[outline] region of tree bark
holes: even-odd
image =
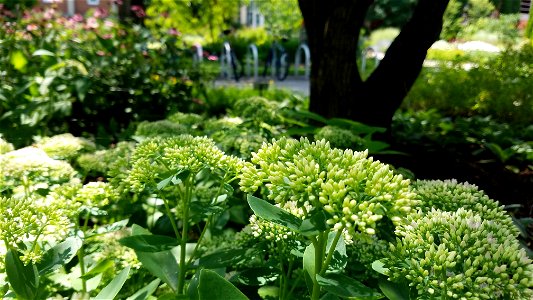
[[[442,17],[449,0],[419,0],[410,19],[402,29],[398,37],[394,40],[380,64],[366,81],[362,80],[356,61],[356,55],[358,48],[359,34],[367,12],[374,0],[336,0],[332,1],[316,0],[298,0],[304,19],[312,61],[310,84],[310,111],[317,113],[329,118],[336,117],[346,118],[376,126],[390,128],[393,115],[414,83],[420,72],[428,49],[438,38],[442,27]]]

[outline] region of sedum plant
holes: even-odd
[[[533,265],[516,239],[514,232],[496,220],[487,220],[476,212],[462,208],[454,212],[450,212],[433,209],[425,215],[412,218],[410,224],[400,225],[397,230],[402,239],[397,241],[396,245],[391,244],[388,258],[382,260],[386,268],[381,270],[392,282],[409,287],[411,298],[422,299],[531,299],[533,295]]]
[[[75,158],[80,155],[82,151],[86,152],[90,152],[95,150],[96,146],[91,142],[87,140],[82,138],[76,137],[69,133],[64,133],[66,134],[61,134],[50,137],[45,137],[37,141],[35,145],[37,148],[41,149],[48,154],[51,158],[55,159],[64,160],[70,160]]]
[[[517,228],[514,224],[512,219],[498,202],[491,199],[481,190],[475,185],[467,183],[460,183],[454,179],[450,180],[418,180],[411,185],[417,196],[416,197],[420,202],[420,209],[424,214],[429,212],[434,209],[445,211],[454,212],[460,208],[464,208],[472,211],[478,214],[485,220],[491,220],[499,222],[502,226],[506,226],[516,237],[519,233]]]
[[[12,144],[1,138],[1,133],[0,136],[0,155],[14,150],[14,148]]]
[[[138,145],[131,157],[131,168],[125,181],[130,185],[132,190],[139,193],[144,192],[154,193],[163,203],[165,213],[171,224],[176,239],[172,239],[166,236],[153,235],[148,231],[137,226],[133,229],[132,236],[122,239],[121,243],[136,250],[139,259],[147,269],[163,280],[178,295],[185,295],[185,280],[192,261],[195,257],[200,244],[210,227],[216,220],[215,216],[219,213],[224,211],[224,202],[233,189],[229,184],[235,180],[243,165],[242,161],[235,157],[226,155],[218,149],[213,141],[206,137],[194,137],[189,134],[168,138],[156,138],[148,139]],[[142,252],[160,252],[167,251],[165,255],[171,261],[160,262],[166,264],[172,274],[176,272],[173,266],[178,270],[176,276],[163,276],[160,271],[154,269],[149,261],[160,260],[165,256],[153,256],[147,262],[147,254]],[[191,244],[189,235],[193,225],[203,225],[196,243]],[[205,178],[208,178],[209,186],[214,187],[216,192],[210,195],[208,201],[204,201],[206,192],[204,188],[206,183]],[[179,254],[176,261],[170,251],[177,246]],[[146,239],[154,242],[146,245]]]
[[[341,128],[336,126],[327,125],[319,129],[314,135],[315,140],[320,140],[324,139],[330,142],[333,147],[340,148],[350,148],[358,150],[360,149],[364,149],[365,142],[363,138],[354,133],[350,130]]]
[[[240,184],[243,192],[254,193],[261,189],[269,201],[280,206],[278,207],[250,195],[248,201],[255,214],[264,219],[284,226],[306,237],[309,244],[305,250],[303,261],[307,279],[312,287],[311,292],[311,299],[319,299],[326,291],[342,297],[332,286],[347,284],[358,286],[367,293],[372,293],[359,282],[341,275],[331,277],[331,272],[339,273],[347,262],[332,262],[338,257],[345,257],[345,240],[350,241],[358,233],[375,234],[377,226],[384,219],[388,219],[395,224],[401,224],[402,220],[418,203],[409,187],[409,180],[404,180],[401,175],[395,175],[389,166],[367,157],[367,152],[358,152],[331,148],[329,143],[322,140],[311,143],[305,138],[298,140],[282,138],[271,143],[265,143],[243,169]],[[290,202],[303,211],[303,215],[298,216],[283,208]],[[362,296],[354,292],[350,297]]]
[[[0,176],[0,193],[7,195],[12,195],[15,197],[27,197],[33,192],[37,190],[46,190],[54,185],[66,183],[74,179],[77,174],[75,170],[67,162],[53,159],[46,154],[43,150],[32,147],[27,147],[0,155],[0,166],[2,169]]]

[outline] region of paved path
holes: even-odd
[[[291,76],[283,81],[271,80],[260,78],[259,79],[260,82],[269,82],[270,86],[283,89],[289,89],[296,92],[303,94],[305,96],[309,96],[309,80],[303,77],[295,77]],[[237,82],[234,80],[227,80],[217,79],[214,83],[215,87],[223,86],[227,86],[248,87],[252,88],[254,83],[253,79],[244,78]]]

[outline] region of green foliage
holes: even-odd
[[[51,137],[45,137],[37,141],[35,145],[36,147],[41,149],[47,153],[51,158],[62,160],[72,160],[79,156],[82,152],[90,152],[94,151],[96,146],[93,143],[86,139],[75,137],[71,134],[67,133],[68,134],[62,134]]]
[[[297,29],[299,29],[303,23],[303,19],[299,8],[297,0],[272,0],[270,1],[258,1],[254,2],[258,7],[260,11],[265,17],[265,22],[267,25],[267,29],[273,36],[285,36],[289,37],[295,33]]]
[[[153,32],[157,35],[164,35],[170,32],[175,31],[191,34],[197,34],[207,37],[212,41],[216,39],[222,31],[228,28],[232,25],[234,16],[238,14],[238,2],[230,1],[202,0],[172,1],[158,0],[152,0],[146,10],[147,17],[144,24]]]
[[[337,148],[344,149],[348,148],[360,151],[365,149],[364,146],[364,139],[349,130],[340,128],[335,126],[325,126],[320,129],[314,134],[315,140],[320,140],[324,139],[328,141],[333,147]]]
[[[533,99],[529,92],[532,81],[531,70],[529,66],[533,60],[533,47],[527,44],[516,50],[507,50],[483,64],[474,67],[468,71],[459,64],[450,66],[442,65],[437,69],[428,69],[424,70],[406,98],[403,106],[418,109],[426,109],[434,108],[448,115],[479,115],[484,116],[491,115],[497,120],[511,123],[528,124],[533,113],[531,103]]]
[[[533,288],[532,276],[533,266],[509,228],[496,221],[484,219],[474,212],[461,208],[455,212],[448,212],[433,210],[415,222],[400,226],[397,230],[402,239],[393,246],[385,263],[387,276],[394,282],[405,283],[410,286],[412,297],[426,299],[445,297],[466,297],[474,299],[526,299],[532,296]]]
[[[186,75],[187,61],[177,59],[182,53],[176,46],[177,39],[169,34],[155,39],[144,27],[120,25],[114,18],[104,18],[100,15],[89,16],[85,19],[78,16],[66,19],[52,10],[28,13],[28,17],[12,22],[0,30],[1,54],[0,65],[3,71],[0,87],[0,126],[2,133],[18,147],[28,143],[33,135],[48,135],[68,131],[77,136],[85,132],[99,135],[103,144],[108,143],[128,128],[129,124],[137,120],[154,120],[180,108],[188,107],[193,83]]]

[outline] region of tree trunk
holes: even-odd
[[[356,61],[360,29],[363,25],[365,16],[373,0],[337,0],[333,1],[315,0],[298,0],[304,19],[312,60],[311,75],[310,110],[329,118],[334,117],[348,118],[371,125],[390,128],[393,115],[420,73],[427,51],[433,42],[437,40],[442,28],[442,17],[449,0],[419,0],[410,19],[402,29],[398,37],[394,40],[380,64],[366,81],[362,80]]]

